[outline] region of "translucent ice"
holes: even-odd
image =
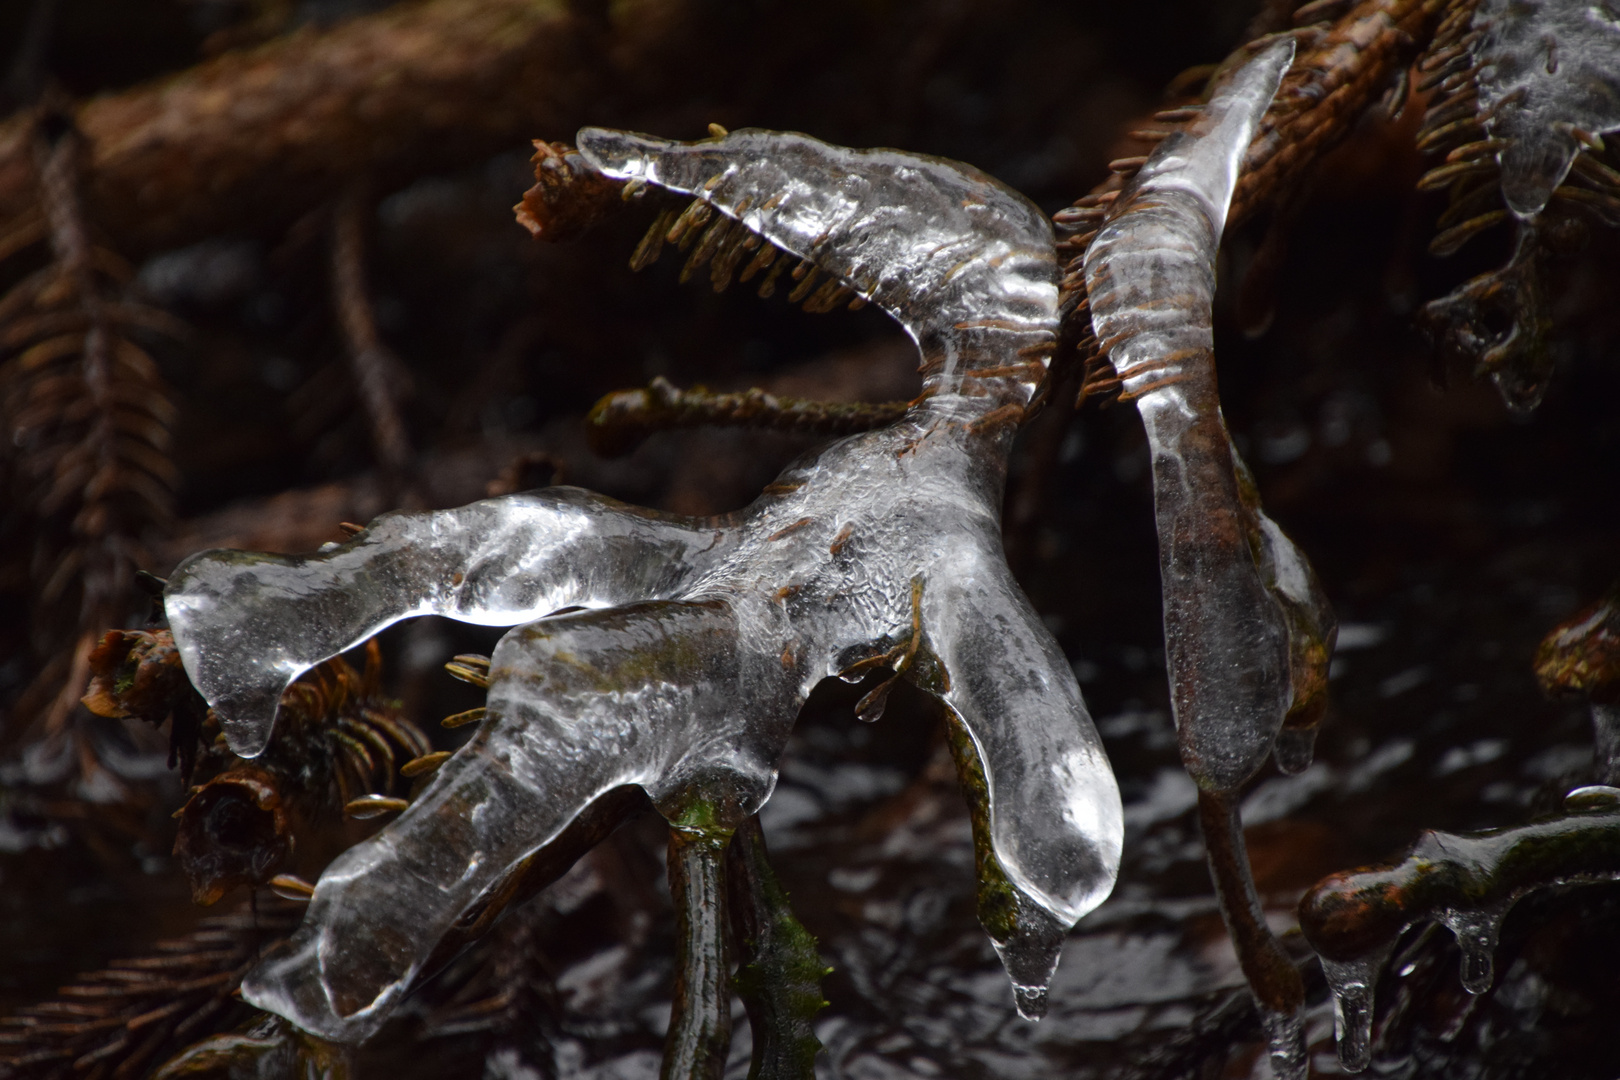
[[[1302,554],[1263,512],[1221,417],[1213,357],[1212,314],[1216,253],[1242,156],[1294,53],[1291,40],[1268,46],[1232,76],[1192,128],[1166,138],[1124,192],[1087,253],[1085,265],[1094,329],[1122,382],[1122,397],[1136,400],[1150,443],[1161,559],[1167,660],[1183,760],[1201,787],[1232,791],[1255,772],[1273,747],[1286,718],[1308,731],[1319,716],[1333,631],[1332,615]],[[1308,763],[1309,738],[1290,738],[1284,764],[1296,769]]]
[[[1504,201],[1519,219],[1532,219],[1544,209],[1554,190],[1563,183],[1580,148],[1575,129],[1594,135],[1620,130],[1620,5],[1611,0],[1534,0],[1480,0],[1472,27],[1482,35],[1472,52],[1481,65],[1478,74],[1479,108],[1489,135],[1506,143],[1498,152]]]
[[[921,346],[925,393],[897,425],[844,440],[791,466],[760,500],[736,515],[697,520],[656,514],[574,489],[547,489],[437,513],[385,515],[343,546],[306,558],[215,551],[192,557],[171,578],[165,602],[189,675],[223,717],[234,749],[255,754],[269,738],[279,692],[300,672],[400,619],[428,613],[511,629],[492,655],[486,722],[395,823],[333,862],[321,879],[300,932],[243,983],[247,999],[330,1039],[359,1040],[375,1030],[456,919],[606,790],[639,783],[672,820],[699,798],[734,826],[769,798],[785,738],[807,693],[825,676],[885,668],[938,696],[964,724],[984,769],[995,858],[1029,910],[998,943],[1030,1009],[1050,976],[1063,932],[1107,895],[1116,874],[1123,830],[1118,791],[1068,663],[1010,576],[1000,544],[999,512],[1012,431],[1043,372],[1057,332],[1056,266],[1049,223],[1029,202],[968,166],[894,151],[848,151],[801,136],[745,131],[691,145],[590,128],[580,134],[581,152],[605,173],[691,192],[889,310]]]
[[[1300,902],[1300,923],[1306,937],[1320,957],[1335,998],[1341,1062],[1353,1072],[1367,1065],[1375,980],[1403,931],[1424,919],[1441,922],[1453,932],[1462,953],[1460,979],[1469,993],[1484,993],[1493,983],[1493,957],[1502,921],[1516,899],[1539,888],[1620,879],[1620,790],[1595,786],[1572,791],[1566,799],[1567,815],[1514,828],[1472,834],[1424,833],[1402,861],[1333,875],[1315,885]]]
[[[1340,1062],[1347,1072],[1360,1072],[1366,1068],[1371,1058],[1374,988],[1394,945],[1392,940],[1388,945],[1367,956],[1341,961],[1324,958],[1320,962],[1334,1001],[1335,1032]]]

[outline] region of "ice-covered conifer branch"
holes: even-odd
[[[1303,992],[1299,976],[1267,928],[1248,868],[1234,794],[1275,749],[1280,765],[1297,771],[1308,764],[1310,741],[1325,704],[1326,665],[1334,634],[1332,615],[1303,556],[1259,507],[1258,497],[1221,417],[1214,363],[1212,318],[1216,254],[1244,152],[1294,53],[1292,40],[1272,44],[1230,75],[1190,127],[1165,139],[1120,194],[1084,260],[1093,329],[1121,384],[1121,398],[1135,400],[1148,436],[1159,541],[1167,664],[1182,760],[1200,788],[1200,819],[1223,912],[1271,1040],[1274,1068],[1286,1078],[1305,1075],[1300,1020]],[[1286,723],[1291,737],[1278,743]]]
[[[887,686],[902,675],[938,699],[959,722],[982,779],[983,859],[1016,902],[990,928],[1026,1015],[1039,1016],[1064,933],[1112,888],[1123,833],[1118,791],[1067,660],[1013,581],[1001,548],[999,515],[1013,425],[1044,372],[1057,327],[1056,269],[1050,225],[1035,206],[970,166],[896,151],[852,151],[799,136],[744,130],[689,145],[591,128],[580,134],[581,155],[612,178],[682,191],[895,315],[921,347],[925,392],[894,425],[845,439],[793,465],[746,511],[707,520],[660,515],[566,487],[525,493],[439,513],[386,515],[337,548],[304,558],[218,551],[192,557],[172,575],[165,602],[187,670],[243,753],[256,753],[268,739],[281,689],[300,672],[400,619],[428,613],[510,628],[477,678],[489,686],[482,725],[397,821],[329,866],[294,941],[246,980],[248,999],[326,1037],[355,1041],[373,1032],[441,945],[505,888],[526,859],[615,789],[639,785],[674,826],[710,838],[679,866],[719,875],[716,847],[770,797],[786,735],[811,688],[830,675],[856,681],[881,668],[890,678],[862,704],[863,719],[880,717]],[[719,1016],[693,999],[674,1033],[682,1061],[712,1061]],[[691,923],[694,959],[713,920]]]

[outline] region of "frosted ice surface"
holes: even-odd
[[[1150,444],[1164,596],[1167,660],[1183,760],[1200,786],[1223,791],[1234,789],[1254,773],[1271,750],[1295,698],[1293,677],[1299,634],[1314,635],[1331,646],[1332,616],[1301,553],[1262,513],[1221,419],[1213,359],[1212,314],[1216,254],[1242,157],[1294,54],[1291,39],[1269,45],[1231,76],[1191,128],[1166,138],[1115,203],[1116,209],[1086,253],[1086,274],[1094,328],[1121,379],[1123,396],[1136,400]],[[1290,739],[1284,763],[1297,770],[1309,762],[1308,739]]]
[[[1037,1012],[1065,930],[1108,895],[1116,875],[1123,829],[1118,789],[1066,659],[1011,577],[1001,546],[999,518],[1012,425],[994,418],[1029,401],[1056,336],[1057,269],[1049,223],[1029,202],[970,167],[895,151],[847,151],[801,136],[745,131],[691,145],[593,129],[581,133],[582,151],[608,171],[694,192],[854,285],[894,314],[921,344],[925,394],[899,424],[841,441],[790,466],[766,495],[741,513],[708,520],[659,515],[566,487],[516,495],[439,513],[386,515],[334,551],[300,558],[215,551],[191,557],[170,580],[165,602],[189,676],[220,713],[236,750],[256,754],[268,740],[279,694],[296,675],[400,619],[428,613],[511,629],[492,654],[486,722],[396,821],[334,862],[318,883],[306,919],[290,943],[243,982],[247,1000],[328,1038],[356,1041],[375,1031],[447,929],[521,859],[551,839],[606,789],[640,783],[669,817],[702,798],[735,823],[770,797],[786,735],[811,687],[829,675],[887,667],[941,698],[968,729],[986,771],[993,850],[1025,907],[1012,936],[998,944],[1024,1009]]]
[[[1620,129],[1620,3],[1611,0],[1481,0],[1471,25],[1483,35],[1473,54],[1484,63],[1477,76],[1480,107],[1488,134],[1508,143],[1498,154],[1504,200],[1517,217],[1527,219],[1538,215],[1567,174],[1579,149],[1572,127],[1597,135]]]
[[[729,546],[726,533],[696,530],[688,521],[626,505],[579,489],[556,487],[428,514],[383,514],[360,534],[329,552],[306,557],[215,550],[190,557],[172,574],[164,602],[188,676],[220,716],[233,751],[254,757],[267,745],[281,692],[300,674],[403,619],[432,613],[479,625],[513,626],[571,605],[595,607],[671,595],[701,553],[709,557]]]

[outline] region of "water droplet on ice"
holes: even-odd
[[[1280,731],[1273,749],[1274,758],[1279,770],[1288,776],[1302,773],[1311,766],[1318,727],[1290,728],[1285,726]]]
[[[1048,987],[1044,985],[1028,986],[1014,983],[1013,987],[1016,1006],[1020,1016],[1027,1020],[1038,1021],[1046,1015],[1048,1004]]]

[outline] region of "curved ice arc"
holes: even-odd
[[[584,128],[577,137],[581,154],[608,175],[621,179],[642,178],[671,190],[696,195],[787,251],[836,276],[893,316],[921,346],[926,360],[938,362],[937,389],[943,393],[961,391],[966,373],[996,357],[1017,362],[1020,347],[1033,355],[1056,342],[1057,272],[1051,223],[1030,201],[969,165],[929,156],[890,149],[857,150],[831,145],[804,135],[747,129],[689,144],[598,128]],[[1027,401],[1040,379],[1023,377],[1020,404]]]
[[[1233,790],[1255,772],[1270,751],[1293,702],[1288,627],[1256,560],[1255,521],[1244,504],[1237,461],[1220,413],[1213,361],[1212,313],[1216,253],[1241,160],[1294,52],[1291,40],[1275,43],[1235,73],[1191,130],[1167,137],[1117,202],[1118,209],[1088,250],[1085,266],[1094,327],[1123,383],[1124,395],[1136,399],[1150,443],[1163,584],[1167,660],[1183,760],[1200,785],[1219,791]]]
[[[1620,8],[1611,2],[1483,0],[1475,11],[1472,27],[1483,35],[1473,51],[1482,65],[1477,78],[1480,112],[1489,136],[1506,141],[1499,154],[1503,199],[1516,216],[1527,221],[1539,214],[1567,175],[1581,147],[1572,129],[1598,135],[1620,130]]]
[[[170,578],[163,601],[189,678],[219,715],[232,750],[246,758],[259,754],[268,741],[281,694],[300,674],[405,618],[432,613],[479,625],[514,626],[567,606],[601,606],[671,595],[704,559],[724,554],[725,537],[715,528],[630,506],[577,488],[558,488],[473,503],[458,509],[425,514],[384,513],[359,535],[327,553],[302,556],[226,551],[204,551],[185,560]]]

